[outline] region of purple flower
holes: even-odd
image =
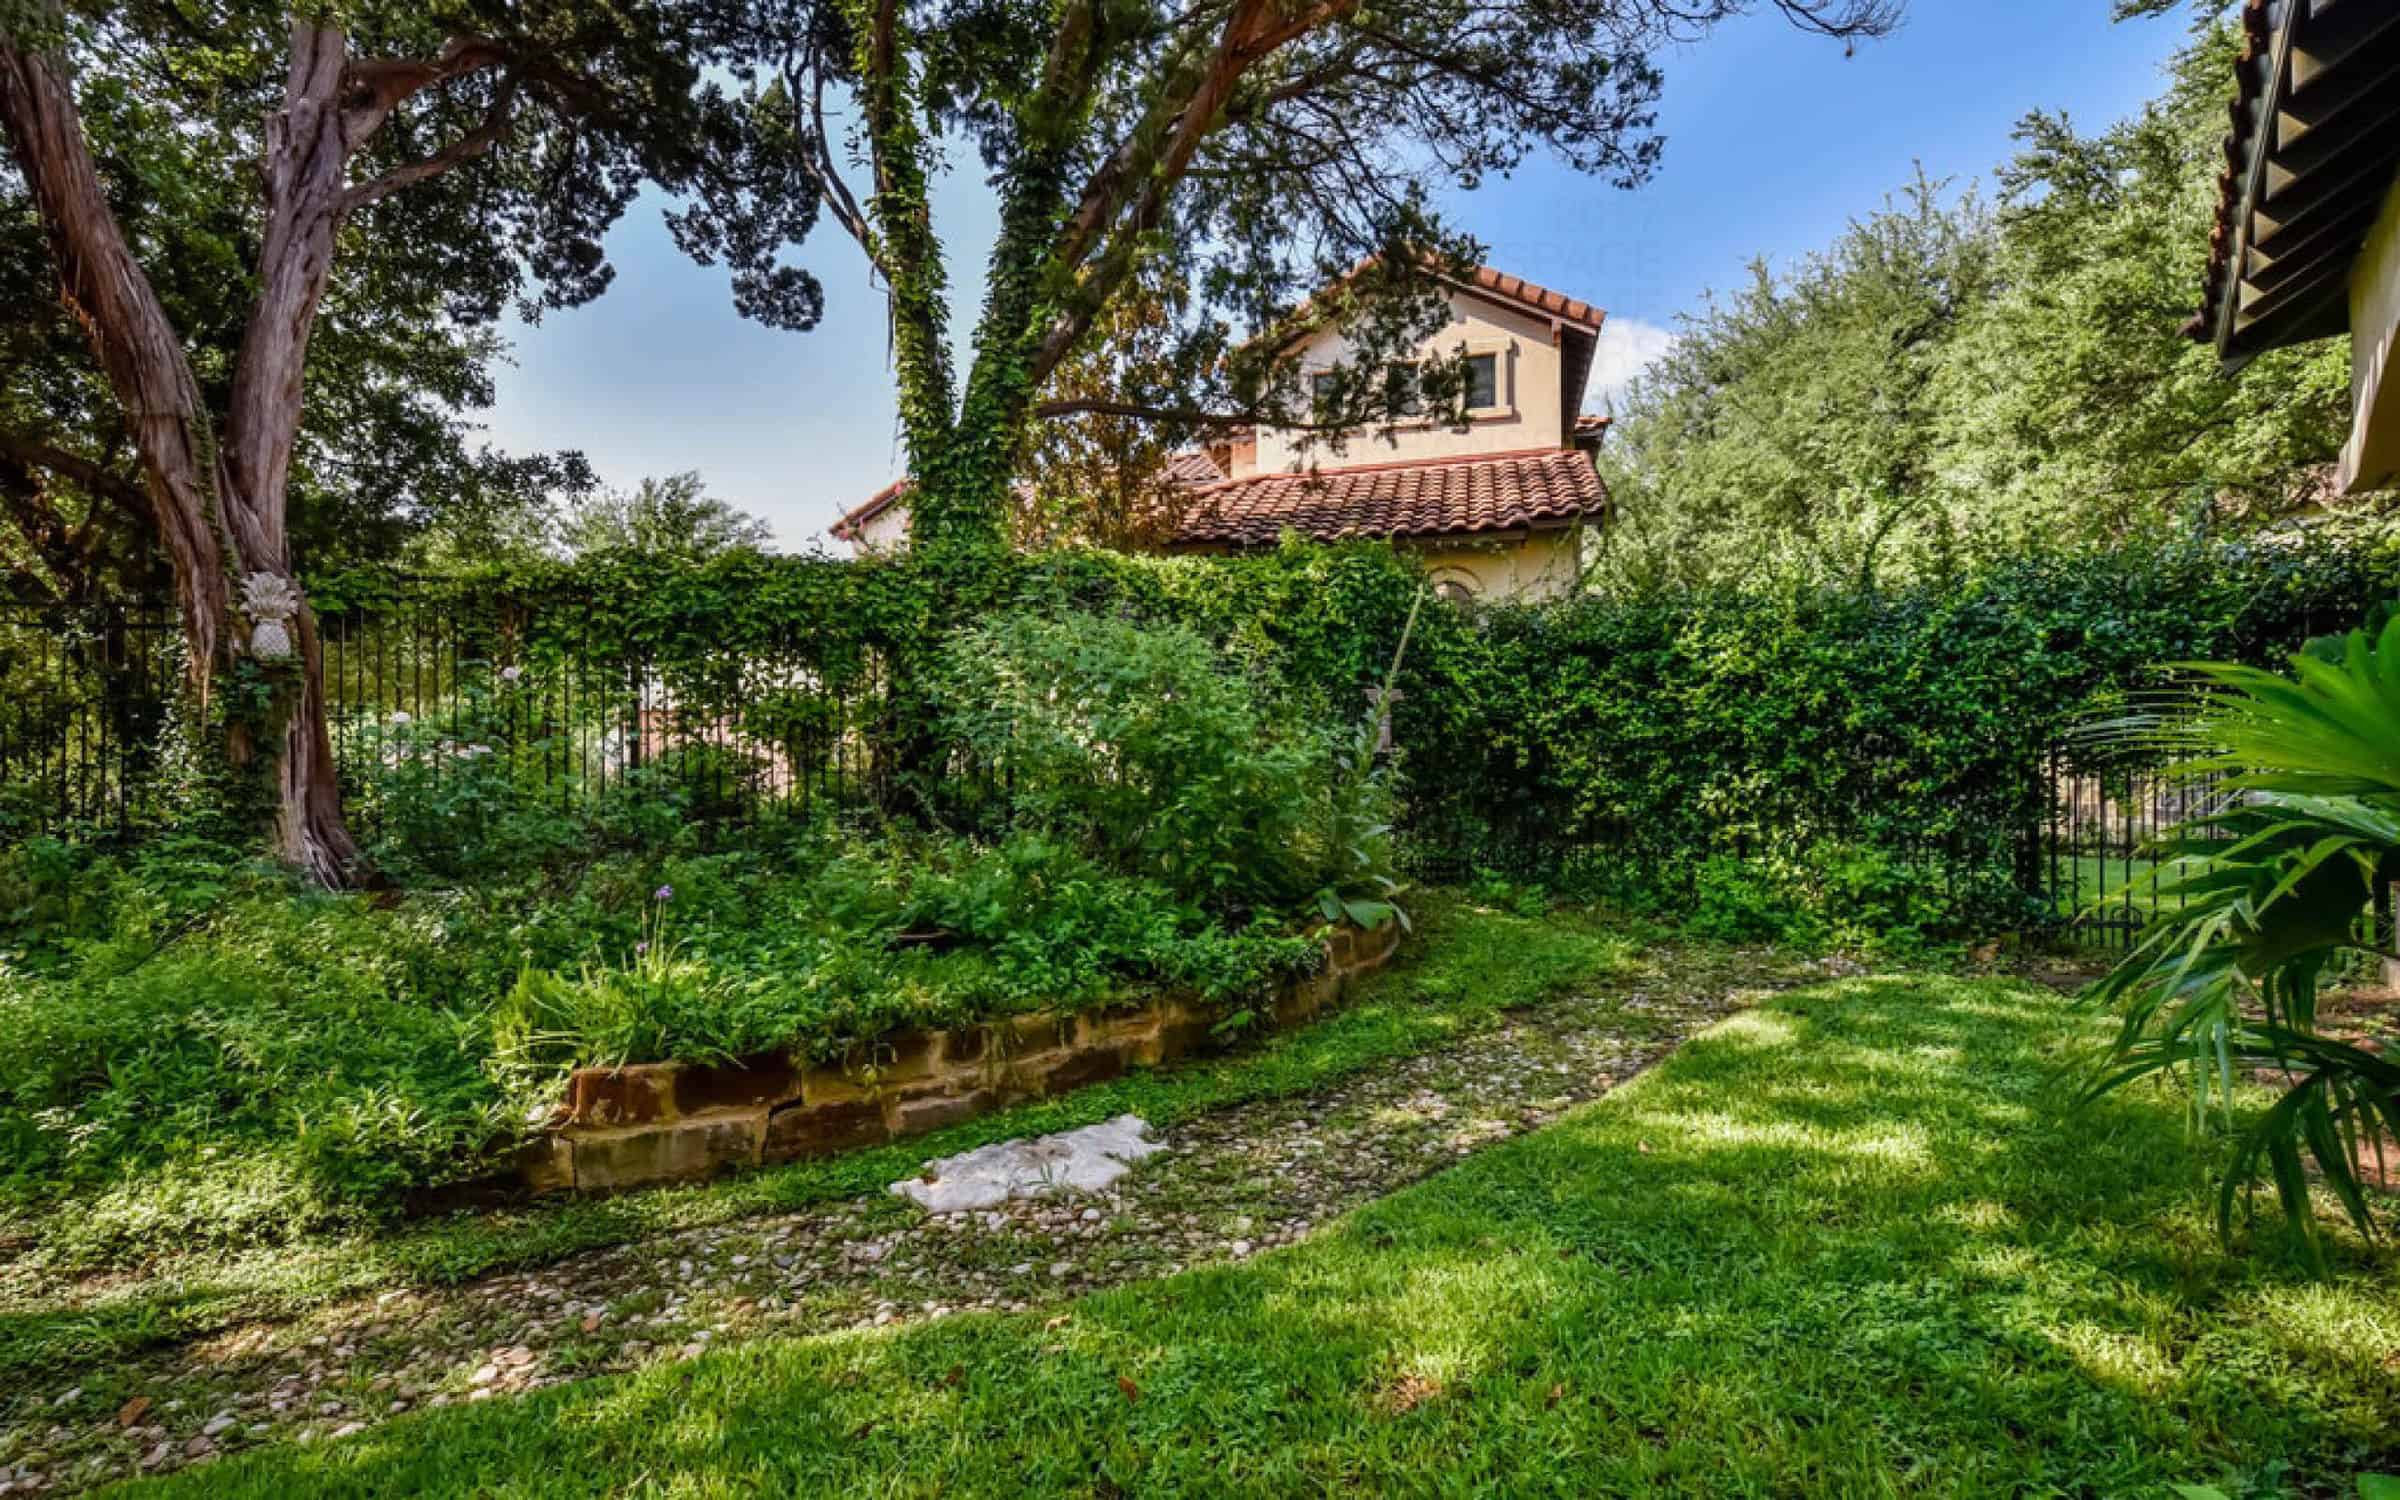
[[[675,893],[671,885],[662,885],[654,893],[653,900],[662,904],[671,902]]]
[[[633,951],[637,957],[647,954],[650,945],[647,940],[637,941]]]

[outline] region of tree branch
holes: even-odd
[[[1070,274],[1082,264],[1102,230],[1114,225],[1105,254],[1077,279],[1066,306],[1045,333],[1030,362],[1032,387],[1038,388],[1074,347],[1132,268],[1139,237],[1155,226],[1164,206],[1203,141],[1222,126],[1225,104],[1247,70],[1291,41],[1338,20],[1357,8],[1360,0],[1322,0],[1281,17],[1260,0],[1241,0],[1232,13],[1206,70],[1175,113],[1158,150],[1126,153],[1123,146],[1096,177],[1062,242],[1057,268]],[[1136,170],[1140,173],[1142,188],[1128,206],[1126,201]],[[1138,128],[1127,144],[1141,140],[1144,132]]]
[[[365,142],[400,104],[428,87],[509,62],[509,53],[500,44],[480,36],[460,35],[451,37],[434,59],[363,59],[350,61],[341,76],[344,139],[352,152]]]
[[[513,119],[514,109],[522,88],[522,76],[511,72],[502,79],[480,125],[437,152],[394,168],[369,182],[350,188],[341,197],[338,212],[343,217],[411,185],[442,174],[484,154],[505,135]]]
[[[113,503],[138,516],[148,508],[148,497],[138,483],[96,461],[21,434],[0,430],[0,456],[19,464],[48,472],[73,484],[95,498]]]
[[[803,165],[833,211],[837,222],[852,237],[867,258],[871,272],[882,277],[888,288],[892,277],[879,258],[871,224],[833,158],[824,105],[826,71],[821,58],[814,56],[813,51],[807,65],[812,126],[808,148],[803,155]],[[788,66],[785,71],[787,92],[797,93],[796,80]]]
[[[1105,416],[1212,429],[1270,426],[1281,431],[1326,433],[1359,433],[1360,423],[1297,421],[1284,414],[1266,411],[1222,412],[1201,408],[1165,406],[1102,398],[1069,398],[1036,403],[1032,415],[1048,421],[1079,416]]]

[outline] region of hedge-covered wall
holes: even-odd
[[[1637,602],[1603,599],[1468,611],[1429,601],[1402,669],[1395,727],[1408,779],[1416,859],[1447,874],[1487,866],[1628,893],[1686,894],[1712,858],[1796,862],[1824,849],[1871,849],[1939,877],[1961,921],[2007,915],[2027,834],[2043,804],[2045,759],[2082,723],[2163,680],[2159,663],[2228,656],[2275,663],[2311,634],[2344,628],[2395,585],[2390,557],[2321,539],[2277,545],[2195,542],[2159,550],[2038,554],[1986,569],[1956,584],[1895,593],[1683,593]],[[935,584],[907,563],[732,555],[695,570],[615,557],[440,585],[454,610],[483,611],[512,652],[623,655],[675,676],[688,700],[767,652],[810,663],[811,682],[902,687],[933,630]],[[981,608],[1092,608],[1183,622],[1274,665],[1318,713],[1358,714],[1388,664],[1422,580],[1412,560],[1379,544],[1291,545],[1268,555],[1228,559],[1138,559],[1085,551],[1026,558],[972,584]],[[372,603],[382,581],[344,579],[318,585],[320,604]]]

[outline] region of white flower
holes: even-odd
[[[390,723],[396,727],[405,727],[413,722],[412,716],[404,711],[395,711],[390,717]]]
[[[512,665],[502,669],[499,675],[503,682],[513,683],[519,680],[523,674],[523,669],[518,666]]]

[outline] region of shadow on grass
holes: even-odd
[[[345,1443],[270,1451],[172,1481],[204,1494],[1226,1494],[1487,1492],[1513,1494],[2160,1493],[2169,1481],[2333,1485],[2388,1444],[2400,1398],[2380,1363],[2400,1350],[2390,1259],[2352,1246],[2333,1281],[2307,1282],[2288,1258],[2230,1259],[2205,1234],[2205,1203],[2174,1099],[2129,1096],[2072,1116],[2045,1107],[2040,1086],[2063,1033],[2087,1024],[2051,998],[1996,984],[1916,979],[1828,985],[1727,1023],[1608,1100],[1352,1215],[1296,1250],[1079,1300],[1066,1318],[978,1316],[886,1333],[760,1343],[528,1399],[407,1418]]]

